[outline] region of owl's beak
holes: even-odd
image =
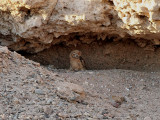
[[[75,54],[76,58],[79,58],[79,55],[76,54],[76,56]]]

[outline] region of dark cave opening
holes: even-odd
[[[55,69],[69,69],[70,64],[69,59],[69,55],[71,51],[76,49],[81,51],[82,52],[82,56],[85,61],[87,69],[88,70],[96,70],[117,69],[125,69],[129,70],[148,71],[159,71],[160,61],[160,50],[158,46],[155,51],[152,51],[152,49],[145,49],[149,46],[143,47],[139,47],[135,41],[133,40],[127,39],[129,40],[124,40],[114,41],[112,37],[110,39],[102,41],[103,40],[95,41],[91,42],[93,43],[87,44],[83,43],[76,45],[78,46],[71,45],[67,46],[65,42],[63,42],[59,44],[51,46],[50,48],[38,53],[32,54],[30,54],[24,51],[17,52],[29,59],[40,63],[45,66],[50,65],[54,66]]]

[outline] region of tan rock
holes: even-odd
[[[51,107],[47,107],[47,106],[42,109],[44,109],[44,113],[48,114],[48,115],[52,114],[53,110]]]
[[[121,104],[126,101],[124,97],[118,96],[112,96],[111,104],[112,106],[117,108],[120,107]]]
[[[6,120],[7,118],[5,114],[1,114],[3,115],[0,115],[0,117],[2,120]]]
[[[66,36],[75,33],[80,33],[86,35],[86,33],[92,33],[97,36],[103,40],[110,35],[117,35],[124,38],[124,35],[130,35],[131,37],[138,38],[140,37],[146,39],[159,39],[160,31],[160,15],[159,11],[160,1],[154,0],[115,0],[111,1],[105,0],[79,0],[81,1],[73,0],[72,2],[68,0],[34,0],[34,2],[30,0],[1,0],[0,7],[1,12],[0,15],[0,33],[3,37],[0,40],[1,44],[9,46],[12,49],[17,51],[20,50],[25,50],[31,53],[38,52],[50,47],[55,44],[65,41],[68,43],[65,45],[71,45],[77,46],[80,42],[76,40],[72,40],[75,42],[70,42],[69,43],[70,39],[66,39]],[[82,43],[91,43],[94,39],[86,39],[80,38]]]
[[[8,48],[6,47],[1,47],[0,45],[0,53],[3,53],[8,54],[9,52]]]
[[[76,101],[81,102],[83,99],[84,101],[85,95],[84,89],[80,86],[76,84],[72,83],[64,82],[60,82],[56,84],[57,90],[57,94],[60,98],[65,99],[71,102],[72,101]]]
[[[125,98],[120,96],[112,96],[112,98],[115,102],[120,103],[124,102],[125,100]]]

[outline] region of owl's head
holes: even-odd
[[[74,58],[79,59],[82,53],[80,52],[82,51],[77,50],[73,50],[70,54],[70,58]]]

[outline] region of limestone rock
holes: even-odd
[[[8,46],[12,49],[17,51],[22,50],[32,53],[38,52],[50,47],[52,45],[62,42],[66,42],[66,45],[71,45],[77,46],[80,42],[89,44],[92,41],[100,39],[104,40],[107,36],[118,36],[117,41],[121,38],[125,38],[128,34],[132,37],[136,39],[137,38],[149,39],[153,41],[159,39],[160,29],[160,19],[159,15],[160,1],[154,0],[90,0],[71,0],[34,0],[34,2],[29,0],[0,0],[0,35],[1,33],[0,41],[0,45]],[[90,35],[95,36],[94,39],[87,38],[83,40],[85,33],[93,33]],[[66,38],[67,34],[69,36],[79,36],[79,40],[75,39],[71,40],[70,37]],[[160,44],[156,42],[155,44]]]
[[[0,46],[0,54],[3,53],[8,54],[9,52],[8,48],[6,47],[4,47]]]

